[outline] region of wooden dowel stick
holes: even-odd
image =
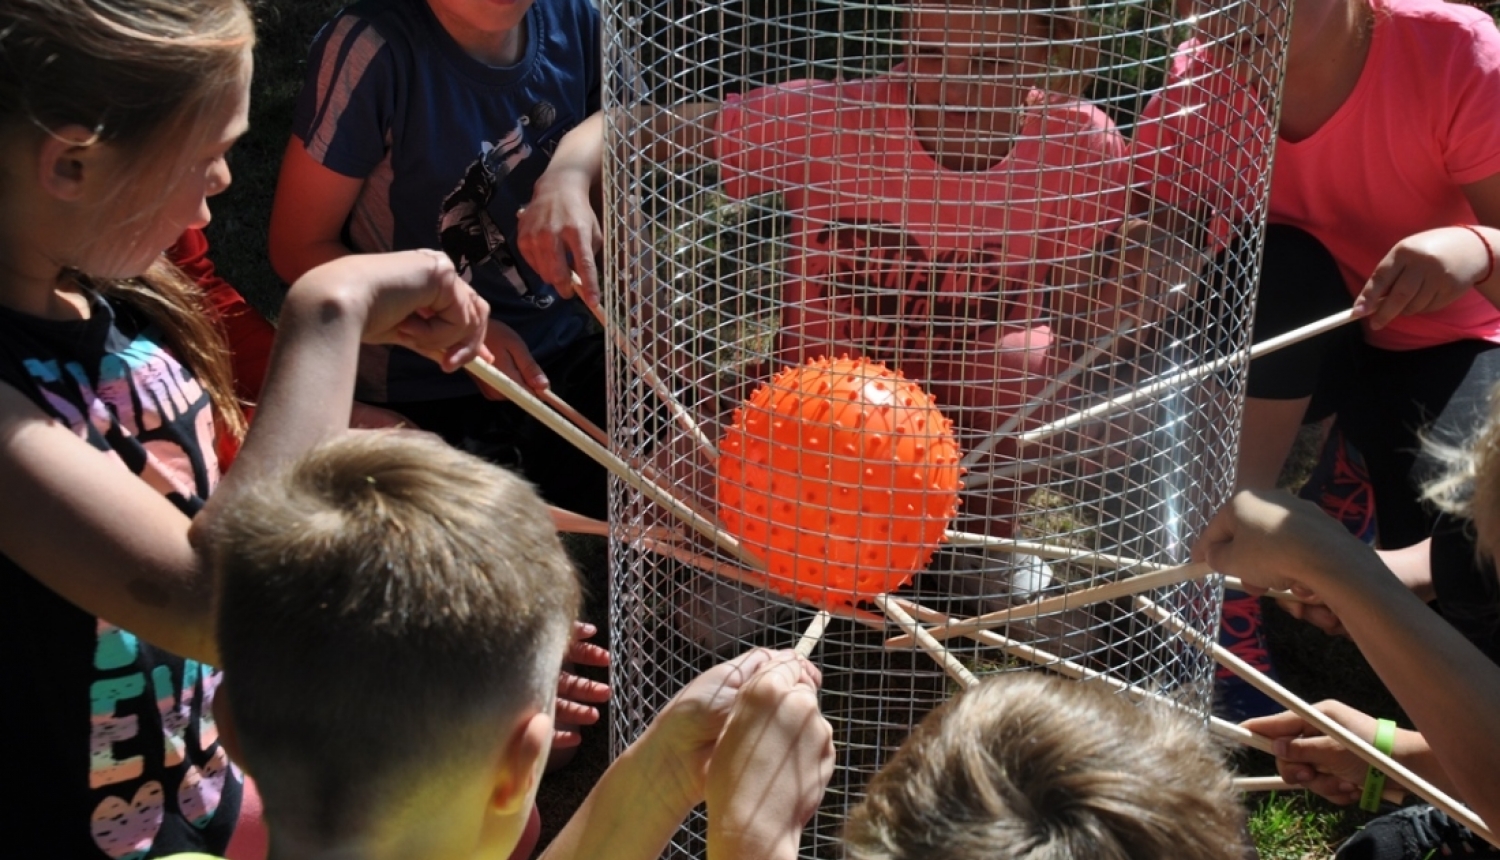
[[[554,527],[560,532],[606,537],[612,536],[611,524],[549,505],[548,509],[553,521]],[[663,541],[668,541],[682,538],[681,532],[660,526],[621,528],[622,538],[628,543],[642,537]]]
[[[1149,562],[1133,557],[1088,551],[1078,548],[1040,542],[997,537],[953,530],[947,530],[944,535],[944,543],[955,546],[975,546],[997,549],[1045,559],[1088,564],[1096,568],[1125,569],[1148,572],[1168,569],[1173,566]]]
[[[465,368],[486,384],[502,393],[518,406],[632,487],[660,505],[687,525],[748,566],[758,569],[762,564],[745,550],[738,540],[668,491],[643,477],[607,448],[588,436],[584,431],[562,418],[525,387],[506,376],[485,360],[475,358]]]
[[[1219,371],[1237,362],[1252,360],[1298,342],[1342,326],[1357,318],[1352,309],[1334,314],[1326,318],[1251,346],[1248,351],[1227,356],[1208,363],[1182,371],[1059,420],[1015,436],[1019,445],[1034,444],[1043,441],[1058,433],[1152,396]]]
[[[1233,780],[1234,787],[1241,792],[1250,793],[1279,791],[1306,790],[1302,787],[1290,784],[1279,777],[1238,777]]]
[[[980,534],[949,530],[944,533],[944,542],[951,546],[976,546],[1001,550],[1048,560],[1087,565],[1095,569],[1103,568],[1126,571],[1148,572],[1168,569],[1173,566],[1150,562],[1131,557],[1091,551],[1055,544],[989,536]],[[1304,599],[1289,591],[1273,589],[1266,591],[1265,596],[1275,599],[1306,603]],[[1225,576],[1223,580],[1225,589],[1245,590],[1243,582],[1237,578]]]
[[[586,433],[603,447],[608,448],[610,441],[607,433],[549,389],[537,397]],[[670,486],[672,482],[664,478],[656,468],[649,464],[634,465],[641,477],[659,487]],[[701,517],[721,528],[721,525],[713,515],[684,498],[674,495],[682,504],[692,510]]]
[[[1172,707],[1182,706],[1168,698],[1130,685],[1115,678],[1079,665],[1059,656],[1008,638],[993,631],[978,631],[971,637],[982,643],[996,648],[1011,657],[1029,662],[1073,680],[1102,683],[1137,700],[1153,700]],[[1222,739],[1269,753],[1274,755],[1274,742],[1270,738],[1255,734],[1236,724],[1211,716],[1209,720],[1209,731]],[[950,621],[947,616],[908,600],[898,598],[893,600],[912,615],[926,622],[941,625]]]
[[[1136,597],[1137,605],[1163,625],[1184,637],[1211,656],[1214,660],[1282,705],[1365,761],[1482,837],[1492,845],[1500,848],[1500,840],[1476,814],[1452,799],[1405,766],[1377,750],[1368,742],[1321,712],[1226,649],[1193,629],[1174,614],[1144,598]]]
[[[537,395],[539,399],[572,423],[581,429],[602,446],[608,447],[610,443],[607,433],[550,389],[548,389]]]
[[[716,447],[703,431],[691,414],[674,396],[654,370],[637,355],[632,363],[636,371],[668,409],[679,424],[715,463],[719,456]],[[631,352],[628,342],[617,334],[609,323],[601,305],[590,305],[590,309],[596,319],[606,332],[612,333],[621,351],[627,354]],[[575,287],[582,284],[579,277],[575,271],[572,276]]]
[[[886,594],[877,594],[874,599],[876,603],[887,616],[909,635],[915,638],[917,644],[933,658],[949,676],[966,689],[978,684],[978,679],[939,642],[926,633],[925,629]]]
[[[817,611],[795,647],[795,652],[803,657],[809,657],[816,648],[825,632],[832,615],[827,609]]]
[[[610,532],[608,523],[588,517],[554,506],[549,505],[548,510],[556,530],[560,532],[608,537]]]
[[[1303,603],[1309,603],[1310,601],[1290,591],[1278,589],[1267,589],[1263,596],[1276,600]],[[1235,577],[1223,576],[1223,588],[1230,590],[1245,591],[1246,587],[1242,580]]]
[[[1115,599],[1200,578],[1213,572],[1206,563],[1200,562],[1157,570],[1102,585],[1061,594],[1030,603],[931,628],[928,633],[938,641],[1004,625],[1021,618],[1030,618]],[[887,647],[907,647],[914,641],[908,634],[887,640]]]
[[[720,559],[694,552],[687,548],[671,542],[645,537],[638,544],[640,548],[672,559],[709,574],[720,577],[752,589],[765,590],[767,586],[767,575],[763,572],[740,567],[725,562]],[[875,629],[886,629],[885,620],[880,616],[870,612],[847,606],[820,607],[804,604],[811,608],[829,612],[833,617],[851,620]]]
[[[1029,398],[1017,411],[966,454],[960,464],[963,469],[971,469],[1002,439],[1012,434],[1030,414],[1043,405],[1051,402],[1058,392],[1076,376],[1091,366],[1101,357],[1111,351],[1126,329],[1123,321],[1108,335],[1095,345],[1090,347],[1081,357],[1053,379],[1037,396]]]

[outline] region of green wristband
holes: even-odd
[[[1373,813],[1378,811],[1387,778],[1382,771],[1372,765],[1367,772],[1363,787],[1359,806],[1364,811]],[[1393,752],[1397,727],[1395,721],[1380,719],[1377,724],[1373,745],[1375,749],[1385,755],[1390,756]]]

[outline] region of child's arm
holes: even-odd
[[[590,308],[599,306],[600,292],[596,258],[603,248],[603,238],[597,215],[596,201],[601,191],[604,148],[604,125],[602,113],[594,113],[563,138],[542,176],[536,181],[530,202],[517,213],[517,247],[536,273],[566,299],[574,296],[573,272],[578,274],[581,298]]]
[[[1286,712],[1244,721],[1244,728],[1276,741],[1277,771],[1290,783],[1299,785],[1339,805],[1348,805],[1359,801],[1368,767],[1364,761],[1293,712]],[[1440,789],[1451,793],[1453,786],[1420,733],[1398,729],[1392,749],[1392,757]],[[1317,704],[1316,709],[1360,737],[1374,739],[1377,719],[1339,702],[1329,700]],[[1385,795],[1398,801],[1405,791],[1388,781]]]
[[[1317,594],[1337,615],[1363,654],[1414,722],[1460,795],[1486,820],[1500,820],[1500,798],[1493,790],[1493,778],[1500,764],[1500,669],[1440,616],[1433,612],[1385,567],[1375,553],[1315,506],[1282,493],[1245,492],[1240,493],[1211,521],[1193,553],[1223,573],[1239,577],[1255,588],[1287,588]]]
[[[653,860],[660,855],[670,837],[689,812],[705,798],[711,759],[742,688],[756,675],[772,666],[804,660],[793,653],[755,650],[709,670],[688,684],[663,710],[640,737],[608,769],[581,806],[544,853],[541,860],[557,860],[608,857],[612,860]]]
[[[1370,327],[1381,329],[1397,317],[1439,310],[1474,288],[1492,304],[1500,307],[1500,221],[1500,173],[1462,187],[1475,214],[1477,225],[1437,228],[1410,236],[1397,243],[1380,262],[1355,302],[1356,310],[1370,315]]]
[[[1413,235],[1399,242],[1379,264],[1355,302],[1355,311],[1370,315],[1371,328],[1383,328],[1397,317],[1439,310],[1473,288],[1493,304],[1500,307],[1500,276],[1496,272],[1500,250],[1500,229],[1483,226],[1438,228]]]
[[[269,226],[269,257],[272,267],[285,282],[292,283],[314,267],[355,252],[342,241],[342,231],[363,184],[363,179],[342,175],[318,162],[308,153],[302,141],[294,135],[287,146],[280,169]]]
[[[740,692],[733,712],[710,762],[707,795],[708,834],[707,851],[709,860],[796,860],[805,824],[818,809],[835,762],[831,727],[820,712],[817,696],[819,679],[808,662],[786,661],[763,668]]]
[[[536,182],[530,202],[517,213],[518,228],[517,247],[532,269],[566,298],[574,295],[573,272],[578,274],[583,301],[591,307],[600,303],[600,280],[595,257],[603,250],[603,237],[597,216],[600,203],[605,140],[605,118],[602,112],[592,115],[562,139],[545,172]],[[644,136],[653,143],[642,156],[655,163],[708,158],[718,105],[713,103],[690,103],[667,109],[646,105],[636,106],[637,118],[645,123]]]
[[[217,665],[212,629],[210,576],[200,543],[189,536],[210,528],[217,511],[233,506],[235,489],[288,461],[347,426],[358,340],[397,341],[441,357],[448,369],[472,358],[479,345],[487,305],[454,277],[450,265],[436,254],[416,252],[355,259],[312,272],[289,293],[260,411],[237,462],[192,523],[164,495],[41,411],[14,387],[0,383],[0,503],[0,550],[44,585],[76,605],[175,653]]]

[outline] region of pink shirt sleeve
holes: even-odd
[[[1438,86],[1428,88],[1428,92],[1446,102],[1445,113],[1451,118],[1444,148],[1444,162],[1455,183],[1467,185],[1500,173],[1500,33],[1490,20],[1481,16],[1465,28],[1466,38],[1458,39],[1454,50],[1444,54],[1446,73]]]
[[[1268,109],[1252,87],[1210,62],[1193,41],[1182,44],[1175,54],[1164,86],[1149,102],[1137,121],[1132,137],[1132,165],[1129,179],[1138,209],[1166,205],[1203,220],[1218,245],[1226,244],[1240,223],[1256,214],[1254,203],[1264,195],[1273,130]]]
[[[1042,128],[1043,139],[1047,141],[1043,180],[1045,197],[1065,200],[1060,220],[1069,226],[1059,249],[1066,258],[1090,254],[1105,234],[1114,231],[1124,217],[1126,202],[1127,147],[1111,120],[1098,108],[1082,102],[1075,102],[1065,107],[1054,106],[1048,110]]]

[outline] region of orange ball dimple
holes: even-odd
[[[765,563],[769,588],[814,606],[851,605],[903,586],[929,562],[958,506],[961,476],[959,451],[952,430],[926,391],[880,364],[849,358],[819,359],[780,372],[754,392],[737,413],[721,447],[718,478],[719,515],[727,530]]]

